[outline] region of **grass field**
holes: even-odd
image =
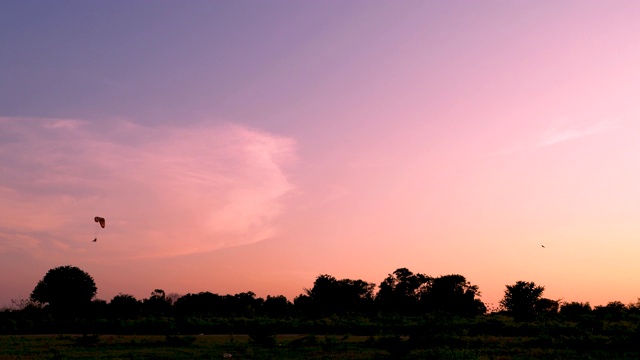
[[[15,359],[222,359],[226,358],[237,359],[364,359],[385,357],[385,351],[362,346],[368,337],[307,337],[300,335],[277,335],[273,343],[258,344],[245,335],[207,335],[176,337],[144,335],[108,335],[92,336],[70,335],[20,335],[18,336],[0,336],[0,360]]]
[[[585,350],[538,345],[525,337],[458,337],[456,345],[446,344],[424,347],[412,345],[405,337],[330,336],[280,335],[258,339],[243,335],[155,336],[147,335],[17,335],[13,336],[0,336],[0,360],[17,359],[495,359],[499,360],[516,359],[638,359],[639,353],[621,351]]]

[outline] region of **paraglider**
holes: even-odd
[[[96,216],[94,219],[95,222],[100,224],[101,228],[105,228],[105,219],[101,217]],[[96,232],[96,236],[95,236],[93,241],[94,243],[97,242],[97,230]]]
[[[94,221],[99,223],[102,228],[105,228],[105,219],[101,217],[96,217],[98,216],[94,217]]]

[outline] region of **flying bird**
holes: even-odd
[[[93,243],[97,242],[97,238],[93,238],[95,239],[91,242],[95,242]]]
[[[546,248],[543,244],[542,246],[541,244],[542,248]]]

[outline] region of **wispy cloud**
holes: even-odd
[[[77,120],[50,119],[0,118],[0,190],[3,199],[0,208],[0,252],[12,249],[33,249],[37,245],[44,251],[84,251],[96,232],[93,216],[99,215],[107,218],[107,227],[98,233],[102,253],[122,257],[170,256],[250,243],[262,240],[274,234],[274,220],[282,211],[281,197],[292,189],[283,167],[295,157],[295,142],[291,139],[232,124],[214,125],[203,123],[187,127],[148,127],[125,121],[117,121],[102,126]],[[24,242],[29,239],[25,244],[16,247],[15,242]]]
[[[538,147],[544,147],[592,135],[616,128],[620,125],[615,121],[603,121],[605,120],[594,123],[578,125],[572,124],[566,124],[562,126],[556,126],[544,133],[540,138],[537,144]]]

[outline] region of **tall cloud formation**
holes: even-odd
[[[35,254],[78,253],[92,256],[91,246],[101,246],[102,255],[137,258],[180,255],[257,242],[275,234],[274,221],[282,211],[282,197],[293,188],[283,169],[295,157],[294,140],[232,124],[216,125],[205,123],[178,128],[167,126],[149,127],[125,121],[112,121],[105,125],[78,120],[48,119],[0,118],[0,226],[0,252],[25,251]],[[99,229],[93,221],[95,215],[107,218],[107,228]],[[98,236],[98,244],[89,245],[94,236]]]

